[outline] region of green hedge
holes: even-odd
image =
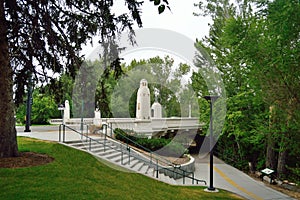
[[[165,156],[171,156],[180,157],[184,154],[187,153],[187,149],[181,144],[177,142],[172,141],[171,143],[172,139],[158,138],[151,138],[151,139],[140,137],[137,133],[129,134],[128,133],[133,131],[129,130],[123,130],[118,128],[114,130],[115,138],[118,140],[122,141],[138,148],[142,148],[139,146],[141,146],[151,151],[154,151],[159,154]]]

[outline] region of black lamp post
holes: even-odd
[[[84,97],[85,97],[83,93],[84,91],[83,86],[84,88],[85,83],[83,80],[81,83],[81,93],[82,97],[81,102],[81,124],[80,126],[81,134],[83,134],[83,122],[84,124],[83,116],[84,112],[83,114],[84,110]]]
[[[30,128],[31,122],[31,113],[33,100],[32,97],[32,82],[31,75],[30,75],[28,83],[27,95],[26,110],[26,119],[25,128],[24,132],[31,132]]]
[[[209,191],[216,191],[216,190],[213,185],[213,152],[214,154],[213,149],[213,117],[212,110],[214,102],[219,98],[219,96],[215,96],[212,95],[208,96],[204,96],[203,98],[207,100],[210,104],[210,137],[210,183],[208,188],[206,189]]]

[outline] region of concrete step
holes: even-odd
[[[83,142],[82,144],[81,140],[80,142],[69,144],[71,146],[77,148],[78,147],[79,148],[83,146],[85,146]]]
[[[103,146],[99,146],[99,147],[92,148],[91,151],[96,154],[101,153],[103,153],[110,150],[111,149],[104,148]]]
[[[127,161],[129,158],[129,156],[125,154],[123,154],[123,159],[122,157],[121,153],[119,156],[109,159],[114,162],[119,163],[120,161],[120,164],[122,160],[123,160],[122,164],[124,164],[125,160]]]
[[[91,149],[92,152],[97,153],[111,151],[116,151],[117,147],[112,145],[104,145],[106,146],[100,145],[94,145],[96,146],[92,146]]]
[[[139,174],[140,173],[146,174],[148,170],[149,167],[150,166],[144,163],[143,164],[138,170]]]
[[[144,174],[153,178],[156,178],[156,173],[155,166],[145,162],[147,159],[143,158],[145,161],[142,161],[134,157],[139,156],[139,155],[133,151],[129,153],[126,149],[126,147],[123,147],[123,159],[119,148],[120,144],[113,142],[107,139],[104,144],[108,145],[104,148],[103,144],[100,144],[94,141],[90,142],[80,141],[70,143],[69,145],[75,148],[89,150],[89,146],[91,143],[91,151],[101,158],[105,159],[112,162],[130,169],[134,171],[139,173]],[[180,179],[176,180],[167,176],[162,173],[159,173],[158,180],[171,184],[178,185],[176,184],[182,185],[184,180]],[[185,185],[191,185],[192,181],[185,177]],[[99,139],[100,142],[103,143],[105,139]],[[122,158],[123,162],[121,164]],[[198,184],[203,184],[202,182]],[[130,163],[129,161],[130,158]]]
[[[121,152],[115,151],[113,152],[112,152],[108,154],[107,153],[104,157],[107,159],[111,160],[117,157],[121,156]]]
[[[131,166],[131,169],[134,171],[138,172],[139,170],[144,164],[144,163],[140,161],[133,166]]]
[[[155,169],[154,168],[149,166],[145,174],[147,174],[153,177],[155,176],[153,175],[157,175],[155,173]]]
[[[68,145],[78,148],[84,148],[82,147],[88,148],[91,144],[91,147],[96,146],[102,145],[101,144],[100,142],[100,144],[94,141],[90,143],[88,142],[83,141],[79,141],[76,143],[72,143]],[[103,141],[98,141],[101,142]]]
[[[114,149],[110,149],[106,148],[104,152],[104,149],[101,150],[101,149],[95,150],[98,152],[97,155],[101,157],[104,157],[113,153],[117,152],[119,152]],[[100,150],[99,153],[98,151],[98,150]]]
[[[125,164],[129,164],[130,169],[131,168],[135,166],[138,162],[141,162],[139,160],[134,158],[135,157],[130,157],[130,163],[125,163]],[[129,160],[127,161],[129,162]]]
[[[95,141],[90,142],[92,143],[86,142],[82,142],[86,145],[90,145],[93,146],[98,145],[96,146],[100,145],[104,146],[104,144],[108,146],[110,146],[115,145],[113,143],[107,140],[106,141],[102,140],[99,140]]]

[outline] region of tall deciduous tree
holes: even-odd
[[[76,70],[81,64],[81,59],[78,55],[81,45],[85,43],[95,35],[100,35],[100,42],[104,47],[106,53],[114,52],[118,52],[118,46],[113,42],[115,37],[119,33],[125,30],[129,30],[129,37],[133,39],[133,23],[135,22],[142,27],[142,21],[140,17],[142,2],[135,0],[124,0],[124,4],[128,7],[128,12],[117,16],[111,11],[114,1],[112,0],[48,0],[27,1],[17,0],[0,0],[0,92],[0,108],[2,116],[0,120],[0,157],[18,156],[14,115],[13,88],[14,80],[16,85],[16,97],[23,97],[24,86],[30,76],[34,76],[35,81],[47,79],[47,73],[51,71],[55,73],[60,73],[64,71],[73,75]],[[154,1],[154,5],[158,7],[159,14],[168,6],[168,1]],[[117,62],[109,66],[119,72],[121,69]]]
[[[299,107],[300,103],[299,92],[299,62],[300,48],[299,44],[300,38],[300,4],[298,0],[251,1],[247,0],[243,1],[236,1],[236,4],[230,4],[228,0],[211,1],[206,4],[199,4],[203,14],[207,14],[212,16],[214,22],[211,28],[210,36],[203,41],[199,43],[207,48],[215,60],[220,70],[223,74],[229,97],[237,102],[237,97],[245,92],[252,92],[251,98],[264,103],[264,108],[260,112],[270,108],[269,130],[261,129],[265,133],[266,149],[266,166],[277,170],[278,175],[286,174],[286,166],[291,165],[295,166],[295,162],[287,163],[289,157],[294,154],[297,148],[299,149],[299,142],[296,142],[299,137]],[[236,106],[241,106],[239,111],[235,113],[234,117],[243,117],[245,107],[238,103]],[[239,132],[241,123],[237,121],[232,126],[232,132]],[[257,125],[262,124],[262,121],[256,124]],[[258,116],[256,113],[249,114]],[[254,130],[255,128],[247,127]],[[235,115],[239,113],[243,115]],[[250,118],[246,120],[254,120]]]

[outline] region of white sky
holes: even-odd
[[[188,37],[193,40],[197,38],[201,38],[208,34],[209,26],[208,28],[209,19],[207,18],[194,16],[193,12],[199,13],[199,9],[193,5],[197,2],[198,4],[199,0],[169,0],[169,5],[171,9],[170,12],[167,8],[162,14],[158,14],[157,7],[152,4],[154,3],[147,0],[145,0],[143,8],[142,18],[143,22],[143,28],[160,28],[169,29],[175,31],[184,35]]]
[[[199,2],[198,0],[169,0],[169,4],[171,11],[166,8],[162,14],[158,14],[157,6],[154,6],[153,3],[148,0],[145,0],[142,9],[142,16],[143,28],[159,28],[172,30],[184,35],[194,41],[197,39],[195,38],[202,39],[206,35],[208,35],[209,28],[208,24],[211,20],[209,18],[199,17],[194,16],[193,12],[199,13],[199,9],[193,5]],[[115,1],[114,9],[116,14],[120,14],[128,11],[127,7],[123,3],[125,2],[120,3],[117,1]],[[83,48],[82,52],[87,56],[88,56],[98,44],[96,39],[93,47],[89,44]],[[136,26],[137,30],[139,28]]]

